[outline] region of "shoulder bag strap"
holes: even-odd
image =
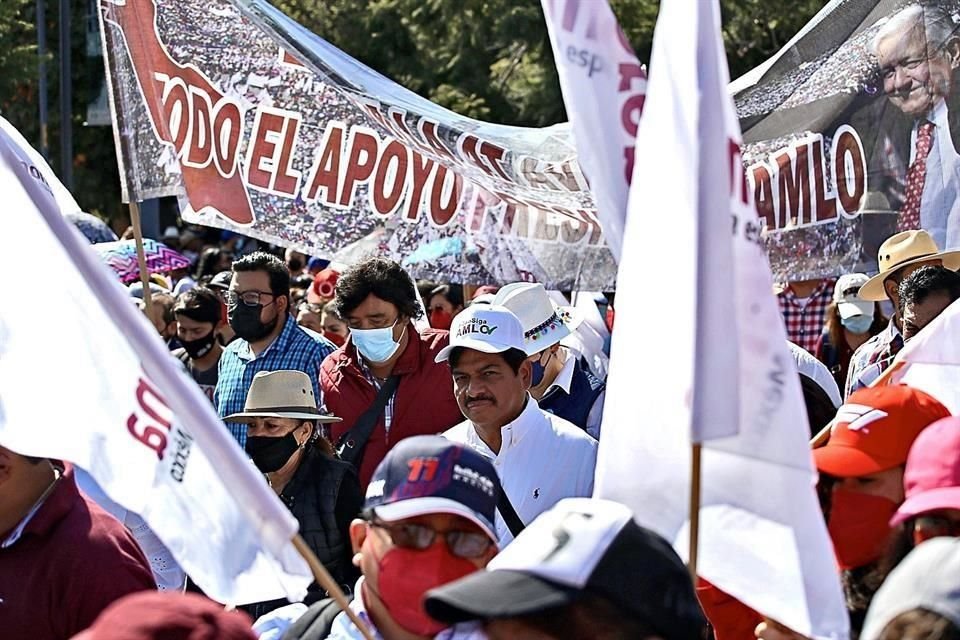
[[[352,463],[355,467],[359,466],[359,461],[362,456],[365,447],[389,399],[395,391],[400,377],[392,374],[381,386],[374,401],[370,406],[357,420],[353,427],[342,435],[336,446],[336,453],[341,460]]]
[[[520,518],[502,487],[498,498],[497,509],[512,535],[516,537],[526,526]]]

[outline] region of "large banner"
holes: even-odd
[[[183,217],[188,221],[226,229],[348,263],[374,253],[401,261],[415,276],[473,283],[537,280],[549,288],[603,290],[614,286],[616,264],[603,239],[592,196],[578,165],[569,126],[533,129],[495,125],[461,117],[410,92],[344,54],[260,0],[99,0],[124,200],[179,195]]]
[[[766,228],[766,240],[773,271],[780,280],[829,276],[852,270],[876,270],[877,249],[884,239],[900,230],[918,228],[929,230],[941,248],[960,248],[960,121],[956,72],[960,64],[959,3],[942,1],[911,5],[899,0],[833,0],[776,57],[732,84],[744,138],[744,159],[750,184]]]

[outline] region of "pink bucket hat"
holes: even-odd
[[[904,473],[904,480],[906,499],[889,523],[894,526],[918,515],[942,509],[960,509],[960,417],[951,416],[937,421],[921,432],[910,449]]]

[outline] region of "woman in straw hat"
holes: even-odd
[[[319,413],[309,376],[300,371],[283,370],[256,373],[248,393],[243,412],[228,416],[223,420],[248,424],[246,451],[273,489],[297,519],[301,536],[342,588],[348,592],[358,576],[353,563],[348,526],[361,509],[363,498],[355,471],[351,465],[335,458],[330,443],[321,432],[321,424],[337,421],[335,417]],[[286,603],[285,599],[245,606],[254,619]],[[326,593],[315,582],[308,590],[307,603],[326,597]]]

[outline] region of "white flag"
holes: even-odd
[[[82,211],[73,196],[59,180],[44,158],[29,143],[15,127],[4,118],[0,117],[0,129],[7,137],[8,141],[22,166],[28,170],[32,178],[46,185],[53,196],[62,214],[74,213]]]
[[[719,29],[719,8],[716,0],[663,0],[655,33],[648,96],[635,145],[638,150],[618,279],[617,313],[594,495],[622,502],[633,509],[639,522],[668,538],[683,558],[687,555],[692,441],[704,442],[698,574],[746,605],[804,635],[821,638],[847,638],[848,622],[832,548],[814,489],[816,477],[807,440],[808,430],[799,381],[787,349],[751,194],[747,191],[739,151],[739,127],[727,89],[728,72]]]
[[[568,116],[572,126],[580,165],[589,182],[606,242],[616,259],[620,261],[626,207],[633,164],[637,126],[644,103],[646,84],[646,73],[630,46],[606,0],[541,0],[545,16]]]
[[[290,543],[298,524],[247,459],[200,390],[172,358],[155,331],[108,270],[60,212],[49,180],[41,180],[6,132],[0,130],[0,186],[7,214],[0,237],[0,287],[6,299],[0,310],[0,444],[22,454],[67,460],[88,471],[115,502],[142,516],[188,574],[211,597],[223,602],[240,604],[282,597],[302,597],[311,580],[309,568]],[[23,265],[34,263],[36,255],[43,255],[46,269],[58,277],[55,296],[24,275]]]
[[[928,393],[947,407],[951,414],[960,416],[960,301],[955,301],[927,326],[907,342],[897,356],[890,375],[879,379],[891,384],[904,383]]]

